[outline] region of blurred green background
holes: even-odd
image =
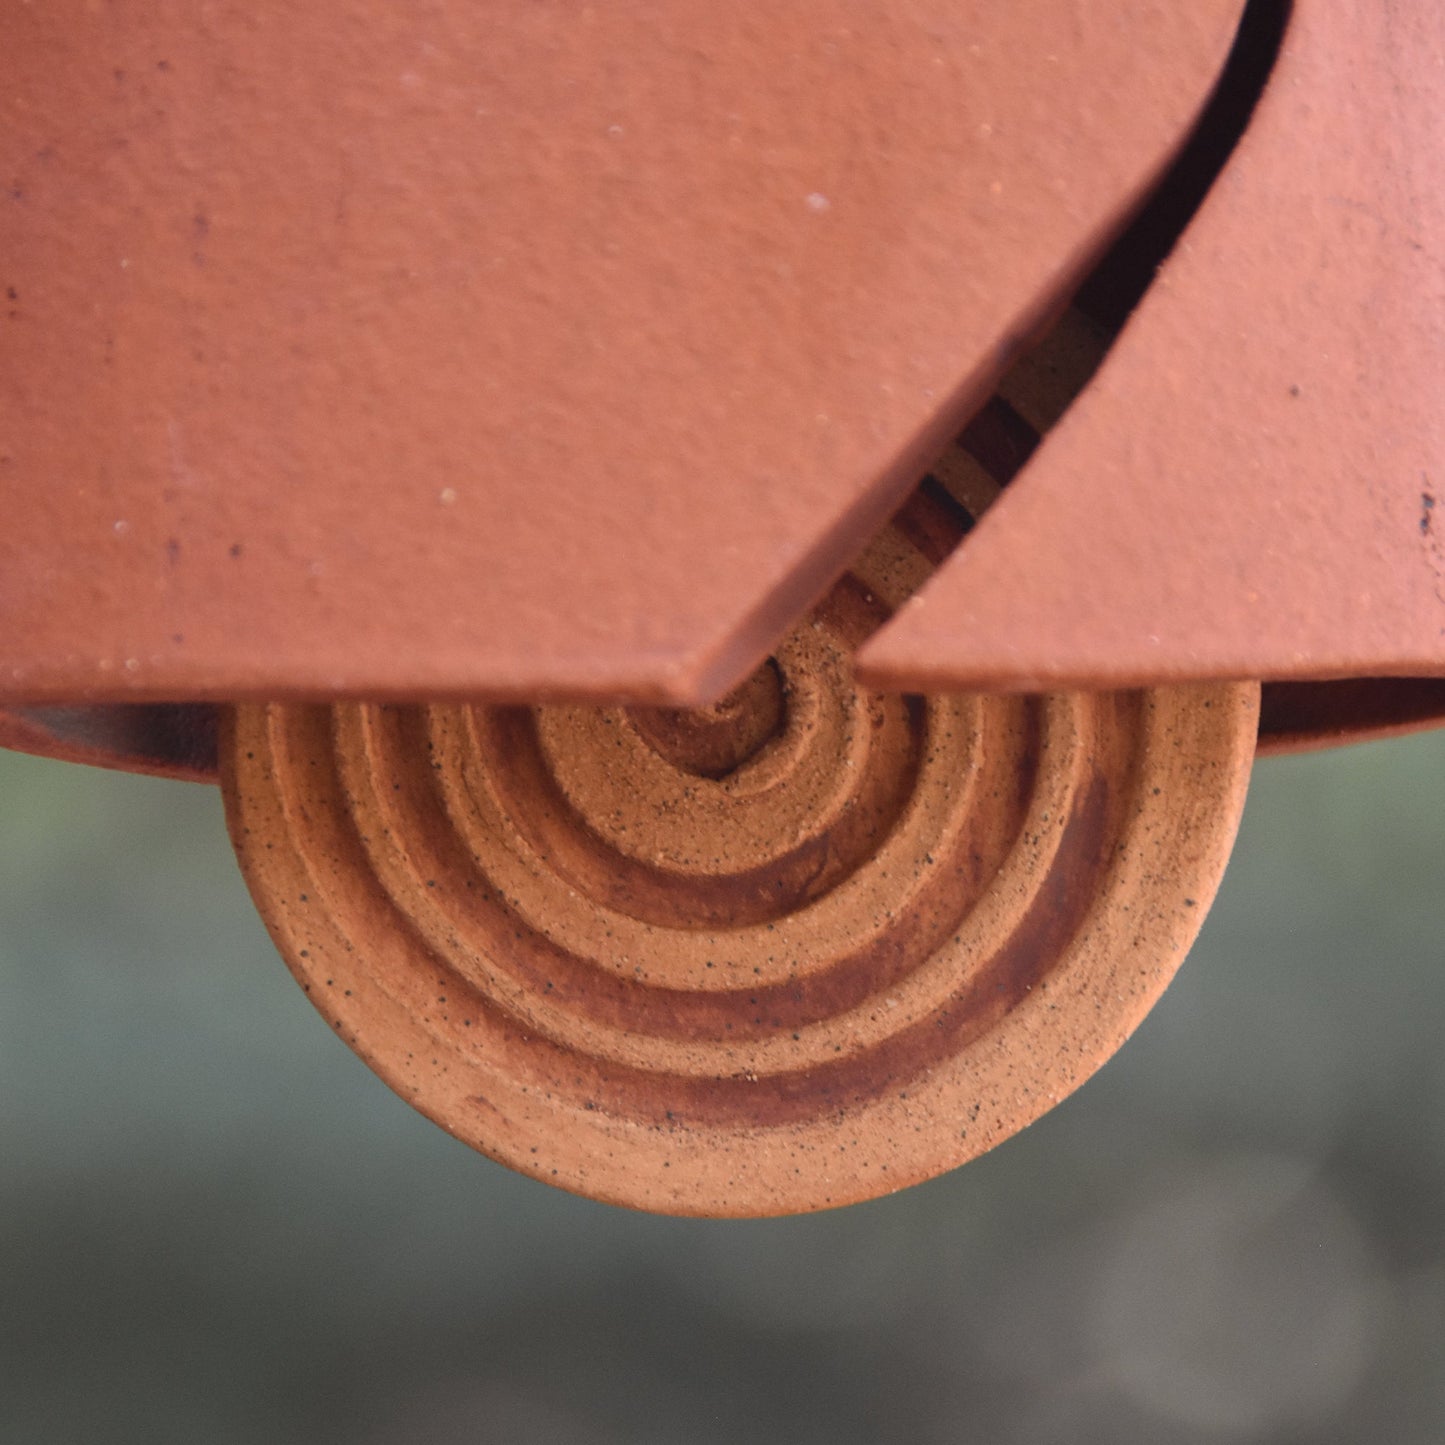
[[[827,1215],[757,1223],[680,1221],[640,1216],[557,1193],[473,1155],[399,1102],[331,1035],[273,953],[231,860],[216,791],[0,754],[0,1442],[571,1442],[985,1442],[1003,1444],[1445,1441],[1445,734],[1260,764],[1234,862],[1199,944],[1164,1000],[1126,1049],[1072,1100],[993,1154],[931,1185]]]

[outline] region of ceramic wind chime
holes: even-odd
[[[241,867],[278,948],[330,1028],[423,1113],[495,1159],[571,1190],[661,1212],[756,1215],[844,1204],[949,1170],[1019,1129],[1086,1079],[1138,1025],[1193,941],[1226,864],[1254,754],[1445,722],[1445,12],[1433,1],[910,0],[741,7],[691,0],[581,7],[453,0],[96,7],[60,0],[0,17],[0,742],[44,754],[220,782]]]

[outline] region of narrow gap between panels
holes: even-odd
[[[1059,422],[1095,375],[1122,328],[1198,210],[1241,139],[1276,62],[1290,16],[1292,0],[1248,0],[1230,55],[1212,96],[1180,154],[1140,210],[1077,289],[1062,317],[1005,373],[996,390],[930,470],[896,517],[922,506],[945,509],[957,529],[957,545],[1032,456],[1043,436]]]
[[[935,567],[942,564],[1087,386],[1127,319],[1194,215],[1240,140],[1277,59],[1291,10],[1290,0],[1248,0],[1233,47],[1212,96],[1180,154],[1142,208],[1079,287],[1060,319],[1012,366],[990,398],[937,461],[893,519],[905,526],[921,511],[943,519],[945,526],[929,526]],[[216,779],[216,708],[210,705],[115,704],[95,707],[15,708],[0,712],[0,743],[23,750],[206,781]]]

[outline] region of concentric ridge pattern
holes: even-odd
[[[548,1182],[614,1202],[678,1213],[763,1214],[827,1207],[888,1191],[957,1165],[1014,1132],[1077,1085],[1122,1042],[1165,985],[1197,930],[1229,851],[1251,753],[1257,688],[1221,686],[1103,695],[902,697],[861,692],[851,680],[850,655],[945,553],[957,529],[947,507],[923,491],[749,683],[714,708],[688,712],[592,707],[244,706],[235,711],[224,751],[232,833],[257,902],[289,964],[333,1028],[405,1097],[472,1146]]]

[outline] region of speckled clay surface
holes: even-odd
[[[466,1142],[549,1183],[619,1203],[674,1213],[752,1215],[819,1209],[887,1192],[956,1166],[1013,1133],[1077,1086],[1119,1046],[1165,986],[1201,924],[1231,845],[1254,747],[1258,690],[1253,684],[1035,698],[885,696],[859,691],[850,680],[850,650],[918,580],[949,521],[920,500],[885,534],[742,692],[704,714],[573,707],[240,706],[221,749],[230,825],[244,872],[279,947],[321,1014],[398,1092]]]
[[[0,17],[0,279],[6,298],[0,475],[0,742],[204,777],[218,760],[240,863],[282,953],[329,1024],[404,1096],[472,1146],[561,1187],[652,1210],[743,1215],[817,1209],[879,1194],[955,1166],[1022,1127],[1098,1068],[1157,998],[1198,929],[1229,854],[1257,733],[1259,677],[1286,680],[1265,718],[1280,748],[1310,744],[1335,722],[1383,732],[1439,716],[1439,688],[1378,675],[1445,674],[1445,557],[1436,491],[1445,468],[1442,296],[1445,21],[1434,4],[1309,0],[1268,11],[1284,43],[1260,105],[1161,273],[1119,335],[1090,321],[1084,279],[1183,148],[1225,60],[1242,1],[911,0],[866,10],[835,0],[743,9],[681,0],[640,8],[342,0],[323,9],[172,1],[125,11],[62,0]],[[1294,685],[1363,676],[1349,693]]]
[[[575,8],[505,0],[159,3],[119,8],[56,0],[0,13],[0,285],[6,300],[0,463],[0,700],[55,701],[564,695],[704,702],[745,677],[881,524],[1169,163],[1223,65],[1242,1],[906,0],[872,7],[832,0],[757,6],[686,0]]]
[[[1237,150],[1091,385],[987,522],[902,614],[861,652],[860,666],[875,685],[1013,687],[1130,685],[1169,676],[1311,679],[1445,673],[1445,126],[1445,9],[1434,0],[1296,0],[1275,69]]]

